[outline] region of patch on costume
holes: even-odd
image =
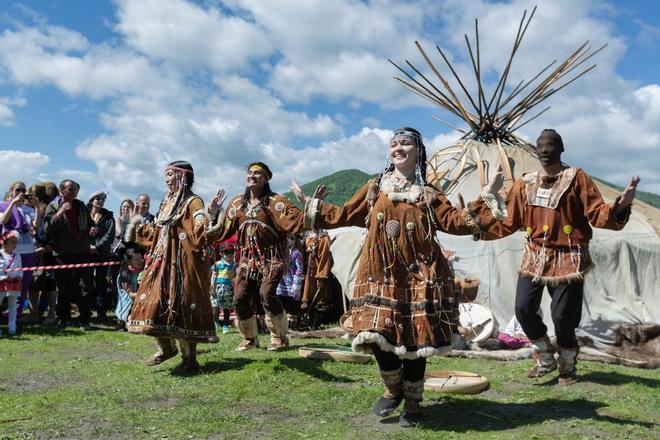
[[[187,238],[187,234],[184,232],[180,232],[178,236],[179,240],[186,240]]]
[[[282,201],[278,201],[280,202],[275,203],[274,208],[277,213],[279,213],[279,219],[281,219],[285,216],[286,212],[286,206]]]
[[[236,217],[237,213],[236,207],[232,205],[232,206],[229,207],[227,214],[227,216],[229,220],[233,220]]]

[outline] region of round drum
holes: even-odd
[[[463,330],[461,334],[466,342],[482,342],[488,339],[496,329],[496,320],[493,314],[489,309],[482,305],[477,303],[471,303],[463,304],[462,302],[459,306],[459,323]]]
[[[488,387],[488,381],[485,377],[475,373],[460,371],[444,371],[426,372],[425,379],[424,389],[429,390],[460,394],[473,394],[480,393]]]

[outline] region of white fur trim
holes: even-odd
[[[207,212],[203,209],[199,209],[193,213],[193,218],[195,221],[196,222],[200,220],[207,219],[211,220]]]
[[[316,229],[317,214],[320,208],[321,200],[316,198],[312,198],[305,203],[304,212],[304,227],[308,229]]]
[[[501,221],[505,220],[508,216],[506,205],[504,199],[498,194],[494,194],[484,191],[481,194],[481,196],[491,210],[493,214],[496,219]]]
[[[371,344],[376,344],[381,350],[394,353],[400,358],[405,359],[427,358],[433,356],[448,354],[452,349],[451,345],[439,347],[427,346],[414,351],[407,351],[405,346],[396,346],[389,343],[385,337],[374,331],[362,331],[353,339],[352,346],[354,352],[372,354]]]
[[[136,239],[136,230],[142,219],[142,216],[138,214],[132,217],[129,222],[126,228],[124,235],[124,242],[134,242]]]

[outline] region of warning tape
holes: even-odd
[[[69,264],[59,265],[41,266],[18,268],[4,269],[0,269],[0,272],[12,272],[25,271],[48,270],[58,270],[65,269],[82,268],[86,268],[104,266],[113,266],[122,264],[122,261],[112,261],[108,262],[84,263]]]

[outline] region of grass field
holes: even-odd
[[[530,362],[503,362],[432,358],[429,369],[456,369],[478,372],[490,378],[490,389],[476,396],[463,396],[426,392],[424,406],[425,420],[417,429],[405,430],[398,427],[398,416],[382,420],[371,414],[371,406],[381,393],[374,363],[360,365],[298,358],[297,347],[304,344],[347,343],[341,339],[309,340],[294,339],[290,350],[274,354],[261,349],[239,354],[232,350],[240,339],[237,333],[222,336],[219,344],[201,346],[201,373],[192,377],[174,376],[169,371],[179,361],[172,359],[157,367],[145,367],[144,360],[156,349],[151,338],[116,332],[101,326],[88,333],[73,329],[58,333],[53,328],[27,327],[17,338],[0,337],[0,438],[24,439],[39,438],[142,438],[148,439],[225,438],[345,438],[349,439],[414,438],[560,438],[567,439],[604,438],[660,438],[660,372],[585,362],[580,363],[581,382],[565,389],[544,380],[529,381],[523,377]]]

